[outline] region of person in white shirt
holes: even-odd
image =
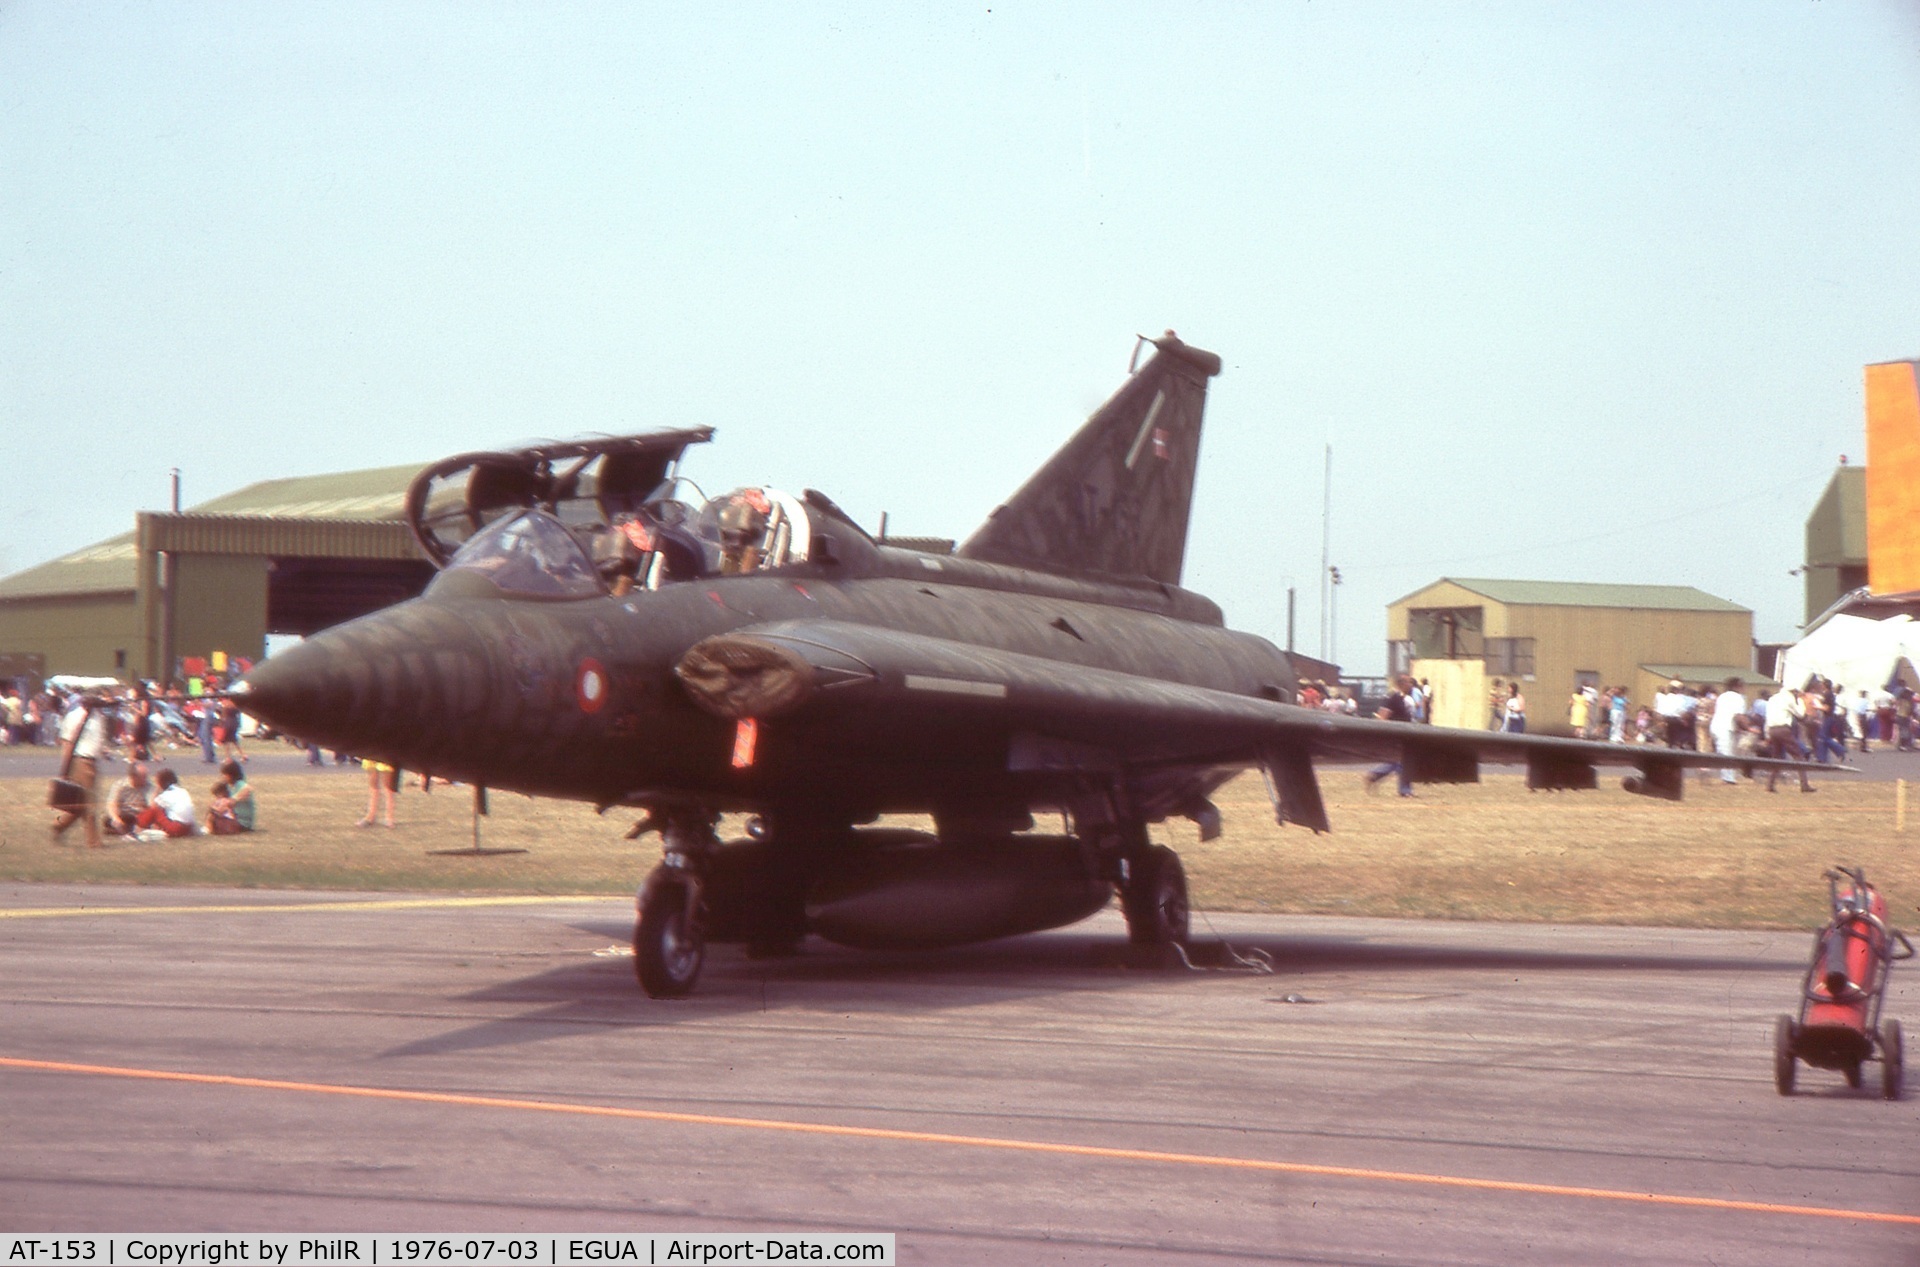
[[[1767,735],[1771,750],[1770,755],[1778,759],[1808,760],[1808,756],[1798,734],[1799,724],[1804,715],[1804,707],[1796,690],[1784,687],[1768,699],[1766,713]],[[1806,771],[1800,772],[1801,790],[1808,793],[1814,790],[1809,783]],[[1769,772],[1768,791],[1775,792],[1779,771],[1775,770]]]
[[[194,835],[197,830],[194,807],[190,794],[171,769],[162,768],[153,778],[158,789],[149,806],[138,818],[139,840],[150,841]]]
[[[1855,698],[1845,702],[1847,718],[1852,735],[1859,743],[1859,750],[1863,752],[1868,751],[1868,724],[1872,708],[1866,689],[1861,689]]]
[[[110,744],[111,728],[105,699],[91,694],[76,700],[74,706],[62,717],[59,727],[63,776],[83,788],[83,801],[78,807],[60,811],[52,828],[53,837],[58,838],[77,821],[84,821],[87,847],[104,847],[94,801],[98,761]]]
[[[1725,682],[1723,691],[1715,698],[1709,724],[1709,729],[1715,753],[1724,756],[1735,756],[1737,720],[1746,710],[1747,704],[1741,689],[1743,684],[1739,677],[1730,677]],[[1721,782],[1735,785],[1739,781],[1734,770],[1727,768],[1720,772]]]
[[[1504,721],[1503,730],[1513,733],[1524,733],[1526,729],[1526,701],[1520,692],[1519,683],[1509,683],[1509,694],[1505,704]]]
[[[1667,690],[1656,694],[1653,708],[1662,721],[1667,747],[1678,749],[1694,748],[1694,711],[1698,701],[1685,692],[1682,682],[1676,679],[1670,682]]]

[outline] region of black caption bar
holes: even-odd
[[[673,1267],[683,1265],[826,1263],[894,1267],[895,1233],[753,1232],[749,1233],[472,1235],[468,1234],[51,1234],[32,1236],[0,1233],[0,1267],[405,1267],[416,1264],[456,1267]]]

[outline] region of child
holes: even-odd
[[[252,787],[247,780],[242,765],[229,759],[220,767],[224,779],[213,786],[213,802],[208,827],[211,834],[222,835],[247,833],[255,830],[257,808]]]

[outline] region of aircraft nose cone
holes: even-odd
[[[230,692],[245,712],[289,734],[305,737],[312,733],[308,725],[321,715],[320,701],[325,693],[327,657],[310,642],[285,649],[253,667],[246,676],[230,688]]]
[[[447,741],[470,733],[477,713],[487,701],[490,674],[486,648],[471,622],[417,601],[384,611],[319,634],[260,663],[232,690],[243,710],[300,740],[391,761],[405,761],[416,767],[444,752]]]

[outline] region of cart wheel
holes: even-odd
[[[1783,1096],[1791,1095],[1794,1089],[1796,1074],[1796,1060],[1793,1049],[1797,1025],[1792,1017],[1782,1014],[1776,1020],[1774,1047],[1774,1073],[1777,1092]]]
[[[1887,1100],[1897,1100],[1901,1098],[1903,1083],[1903,1044],[1901,1028],[1897,1020],[1887,1020],[1880,1028],[1880,1041],[1882,1056],[1882,1093]]]

